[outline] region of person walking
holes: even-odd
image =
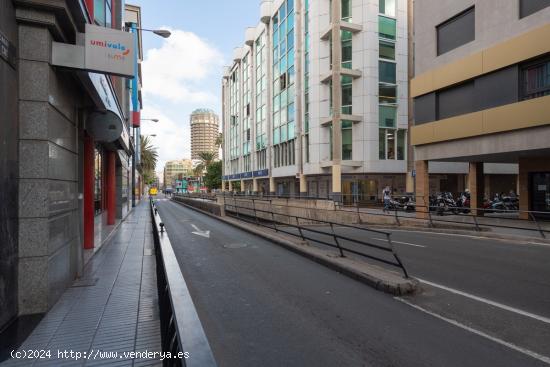
[[[391,191],[391,190],[389,186],[386,186],[383,190],[382,194],[383,198],[384,205],[384,209],[383,210],[385,214],[386,210],[388,213],[390,210]]]

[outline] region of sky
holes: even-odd
[[[189,117],[192,111],[198,108],[212,108],[221,117],[221,83],[224,65],[231,65],[233,48],[243,46],[246,27],[258,25],[261,0],[127,0],[126,3],[141,6],[142,12],[142,27],[148,29],[168,29],[173,33],[170,38],[164,39],[149,32],[143,32],[144,59],[142,64],[143,80],[143,100],[142,119],[152,118],[159,119],[158,123],[142,121],[142,135],[157,134],[151,141],[158,148],[159,158],[156,172],[162,172],[165,162],[170,160],[190,158],[190,140]]]

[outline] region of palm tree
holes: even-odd
[[[157,148],[153,146],[149,136],[141,136],[141,141],[140,145],[141,155],[140,164],[143,174],[147,181],[154,178],[154,174],[156,166],[158,159],[158,155]]]
[[[216,139],[215,143],[216,147],[221,148],[223,144],[223,133],[220,132],[216,138]]]
[[[200,162],[195,168],[194,171],[195,176],[202,176],[205,170],[216,160],[218,156],[218,152],[201,152],[198,154]]]

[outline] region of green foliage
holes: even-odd
[[[217,161],[211,163],[206,170],[206,174],[204,177],[204,181],[205,185],[208,189],[210,191],[214,189],[220,189],[222,182],[221,178],[222,174],[222,161]]]
[[[200,151],[199,156],[200,163],[195,167],[194,172],[195,176],[203,176],[204,173],[212,163],[216,160],[218,156],[216,152],[201,152]]]
[[[145,184],[149,185],[155,182],[156,178],[155,174],[155,170],[158,159],[158,154],[157,149],[153,146],[149,136],[141,136],[140,144],[141,150],[141,160],[140,166],[144,181]]]

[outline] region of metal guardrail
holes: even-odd
[[[247,222],[269,228],[287,234],[301,238],[304,241],[310,241],[322,244],[338,250],[341,257],[345,257],[346,252],[387,264],[401,269],[405,277],[408,278],[408,273],[395,250],[391,238],[391,233],[383,231],[376,230],[350,225],[286,214],[276,213],[271,210],[263,210],[256,207],[255,199],[252,199],[253,208],[237,205],[238,197],[233,197],[233,204],[229,204],[226,199],[224,202],[224,209],[226,214]],[[352,228],[367,232],[385,236],[389,246],[387,247],[366,241],[341,235],[335,232],[335,226],[340,227]],[[384,258],[356,250],[345,246],[346,241],[366,247],[391,254],[395,261],[384,259]],[[304,226],[300,221],[307,221],[329,226],[331,231],[330,233]],[[307,233],[312,233],[327,236],[333,239],[333,243],[317,238],[310,237]],[[284,230],[285,227],[290,227],[298,229],[298,233],[289,232]],[[287,221],[276,220],[276,217],[287,217]],[[258,213],[264,213],[268,215],[259,218]]]
[[[401,226],[403,220],[427,221],[430,227],[436,227],[437,224],[450,224],[471,226],[475,231],[480,231],[484,228],[502,228],[536,232],[542,238],[547,240],[550,229],[549,221],[542,220],[537,216],[550,215],[548,212],[516,210],[518,211],[478,208],[457,208],[457,214],[451,211],[447,211],[438,214],[439,207],[420,205],[415,204],[416,210],[410,211],[394,208],[386,211],[382,211],[383,206],[379,206],[366,208],[360,205],[356,201],[355,205],[338,205],[335,203],[334,208],[330,209],[324,208],[315,208],[315,210],[326,211],[335,211],[356,212],[357,216],[357,222],[363,224],[368,224],[363,218],[368,215],[393,218],[395,225]],[[265,201],[270,201],[276,199],[282,199],[278,196],[236,195],[226,194],[222,195],[226,198],[231,198],[236,197],[250,200]],[[290,205],[291,203],[301,199],[299,196],[295,198],[283,198],[287,200],[286,207],[300,209],[305,209],[305,206]],[[426,219],[420,219],[416,217],[415,211],[426,213]],[[531,219],[527,220],[518,218],[522,213],[527,215]],[[473,214],[474,212],[486,214],[482,216]],[[515,215],[516,213],[518,217],[508,217],[503,215]],[[496,221],[509,222],[506,224],[500,224]],[[464,220],[455,220],[458,218],[467,218]],[[491,219],[495,223],[488,223]],[[532,227],[527,225],[532,223]],[[516,225],[520,223],[523,225]]]
[[[178,356],[181,358],[167,358],[163,360],[163,366],[206,367],[217,367],[216,362],[198,316],[169,239],[154,202],[151,199],[150,206],[155,247],[157,276],[162,340],[162,352],[170,352],[172,356]],[[183,357],[188,353],[188,358]]]

